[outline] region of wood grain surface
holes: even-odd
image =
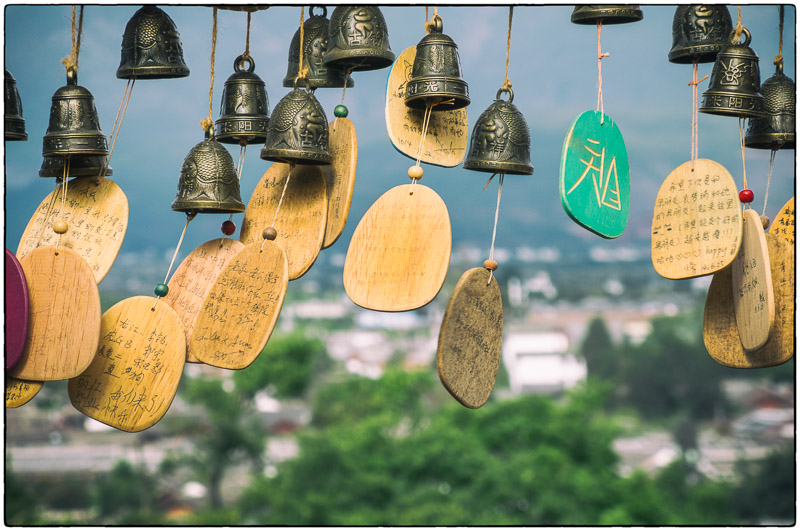
[[[211,290],[220,273],[234,256],[245,247],[240,241],[227,238],[219,238],[204,243],[192,251],[182,262],[170,280],[169,285],[169,293],[164,299],[173,309],[180,318],[186,333],[187,349],[187,362],[194,363],[200,362],[191,350],[190,338],[196,321],[206,297]]]
[[[655,204],[651,232],[651,256],[654,268],[659,275],[669,279],[686,279],[712,274],[730,265],[740,249],[742,237],[741,207],[735,182],[728,171],[717,162],[705,158],[684,163],[671,172],[660,187]]]
[[[416,56],[416,45],[403,51],[397,58],[388,77],[386,94],[385,119],[388,135],[394,147],[401,153],[416,161],[422,136],[424,111],[410,108],[405,105],[405,86],[410,79],[414,60]],[[468,120],[466,107],[458,110],[432,112],[430,118],[421,161],[427,163],[447,167],[460,166],[466,155],[469,138]]]
[[[275,242],[283,248],[287,256],[289,271],[289,280],[295,280],[307,272],[313,264],[321,250],[326,228],[327,210],[327,192],[322,170],[317,166],[296,166],[292,172],[275,225],[277,236]],[[245,245],[256,242],[261,243],[263,230],[271,225],[290,169],[289,165],[275,162],[261,178],[249,201],[242,224],[240,240]]]
[[[795,199],[793,196],[781,209],[775,219],[771,224],[769,230],[770,233],[781,237],[785,239],[794,247],[795,243]]]
[[[754,350],[764,345],[768,338],[775,317],[775,306],[769,256],[766,240],[759,215],[752,209],[746,209],[743,214],[743,233],[742,242],[739,252],[731,265],[732,275],[732,289],[735,315],[742,344],[746,350]]]
[[[358,149],[355,129],[352,122],[345,118],[338,118],[329,124],[329,151],[333,159],[332,164],[322,168],[327,190],[327,215],[325,232],[322,248],[327,248],[333,245],[343,232],[348,218],[355,183]]]
[[[30,314],[28,290],[24,272],[21,265],[13,253],[5,249],[5,350],[5,364],[6,370],[13,368],[19,361],[25,348]]]
[[[32,398],[36,396],[43,386],[43,382],[39,381],[30,381],[20,380],[7,375],[5,382],[5,404],[6,408],[17,408],[29,402]]]
[[[19,362],[8,374],[19,379],[37,381],[47,381],[68,379],[81,373],[93,359],[98,345],[101,313],[99,294],[95,278],[87,263],[75,252],[67,248],[46,246],[37,248],[21,258],[20,262],[24,270],[28,287],[30,306],[30,319],[25,349]]]
[[[213,366],[230,369],[241,369],[250,365],[263,350],[275,326],[283,304],[288,283],[288,264],[285,252],[275,241],[262,240],[263,244],[258,242],[249,244],[233,258],[219,275],[204,301],[191,336],[190,345],[198,360]]]
[[[97,283],[101,282],[112,266],[118,254],[127,230],[129,209],[127,197],[119,186],[108,178],[101,179],[99,185],[94,184],[91,177],[71,179],[67,187],[66,202],[62,204],[60,198],[63,189],[59,187],[42,201],[25,229],[16,253],[20,258],[36,248],[42,234],[40,246],[55,245],[59,237],[52,229],[53,223],[59,219],[68,223],[69,231],[61,237],[60,246],[70,248],[76,252],[89,264]],[[46,215],[53,193],[58,195],[49,217]]]
[[[775,319],[767,341],[761,348],[749,352],[743,348],[737,327],[733,304],[732,281],[732,268],[727,268],[715,274],[710,285],[705,306],[703,324],[703,337],[706,348],[711,357],[721,365],[736,368],[759,368],[775,366],[784,363],[793,357],[795,348],[795,283],[794,254],[790,245],[783,239],[767,233],[766,238],[770,256],[772,281],[775,300]]]
[[[78,411],[105,424],[127,432],[136,432],[149,428],[161,419],[170,406],[175,395],[185,362],[186,340],[180,318],[166,302],[153,297],[137,296],[120,301],[103,314],[100,344],[94,361],[83,373],[69,381],[68,390],[71,402]]]
[[[457,283],[446,309],[440,330],[437,352],[437,368],[442,384],[458,402],[469,408],[479,408],[488,400],[494,387],[502,352],[503,309],[500,289],[495,278],[490,276],[489,271],[483,268],[474,268],[465,272]]]
[[[383,194],[368,210],[357,226],[350,243],[345,261],[343,277],[345,291],[354,303],[365,308],[380,311],[407,311],[424,306],[436,297],[444,282],[450,259],[452,239],[450,220],[446,205],[436,192],[421,184],[407,184],[395,187]]]

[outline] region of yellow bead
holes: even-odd
[[[421,166],[414,165],[409,168],[408,173],[409,178],[413,180],[418,180],[422,178],[424,172]]]
[[[68,230],[68,225],[65,221],[61,220],[57,221],[53,224],[53,229],[55,233],[60,234],[65,234]]]
[[[277,236],[277,232],[275,228],[273,227],[268,227],[263,230],[262,235],[264,239],[270,240],[274,240]]]
[[[763,229],[766,230],[769,228],[770,220],[767,216],[762,216],[760,217]]]
[[[488,270],[493,271],[497,270],[498,268],[498,263],[494,260],[488,259],[483,263],[483,267]]]

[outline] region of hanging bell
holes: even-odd
[[[432,111],[442,111],[459,109],[468,106],[470,102],[467,82],[462,79],[460,60],[456,43],[447,35],[442,33],[443,26],[441,17],[437,14],[433,16],[431,31],[420,40],[416,47],[416,52],[410,80],[406,83],[405,103],[408,107],[424,110],[431,104],[448,103],[433,106]]]
[[[668,60],[673,63],[681,64],[704,63],[713,62],[721,49],[728,44],[728,37],[733,28],[730,13],[725,5],[678,5],[673,20],[673,45],[668,54]]]
[[[584,25],[595,25],[600,20],[605,25],[628,23],[637,22],[643,19],[643,13],[638,5],[579,5],[574,8],[571,18],[572,23]]]
[[[241,198],[238,179],[233,159],[223,145],[207,135],[204,141],[194,146],[184,160],[179,179],[177,195],[171,206],[172,210],[189,213],[237,213],[246,210]]]
[[[226,80],[223,90],[220,117],[215,123],[215,137],[218,142],[235,144],[246,143],[261,143],[265,142],[269,119],[269,103],[264,81],[254,73],[255,63],[251,57],[238,56],[233,64],[235,72]],[[248,69],[244,68],[245,63],[249,64]]]
[[[121,79],[158,79],[187,77],[190,72],[184,61],[180,37],[176,25],[166,12],[154,5],[145,5],[135,13],[127,23],[122,41],[121,61],[115,76]]]
[[[17,88],[15,79],[8,70],[5,70],[4,87],[4,98],[5,110],[4,114],[5,130],[4,137],[6,141],[24,141],[28,139],[25,127],[25,122],[22,115],[22,102]]]
[[[77,84],[77,73],[71,67],[67,72],[67,84],[56,91],[52,98],[48,130],[43,139],[43,156],[94,155],[108,155],[107,137],[101,132],[93,96],[89,90]]]
[[[730,32],[730,44],[726,45],[718,54],[713,67],[709,83],[709,88],[703,93],[701,106],[698,111],[710,114],[744,117],[758,117],[763,115],[763,96],[759,93],[760,79],[758,56],[749,46],[751,39],[750,33],[746,28],[742,30],[746,41],[742,44],[735,44],[735,31]]]
[[[74,155],[69,158],[69,163],[67,167],[67,178],[80,177],[94,177],[100,175],[105,163],[106,157],[93,155],[87,156]],[[64,172],[66,157],[44,157],[42,165],[39,171],[39,176],[45,178],[60,178],[64,177]],[[108,165],[104,175],[107,177],[113,175],[113,169]]]
[[[527,175],[533,174],[534,169],[530,161],[530,135],[528,126],[523,115],[513,103],[513,91],[509,88],[501,89],[497,92],[496,99],[479,117],[472,132],[469,153],[463,164],[463,168],[482,172]],[[500,98],[503,92],[509,93],[509,100],[505,101]]]
[[[776,73],[762,83],[761,90],[764,100],[764,116],[748,119],[748,130],[745,136],[745,146],[751,148],[776,150],[781,149],[795,149],[795,110],[796,92],[795,83],[787,76],[783,74],[783,64],[781,60],[776,67]]]
[[[271,161],[307,165],[326,165],[331,163],[332,159],[328,149],[328,122],[323,108],[311,92],[297,88],[283,97],[275,107],[270,120],[265,145],[260,152],[260,158]]]
[[[375,6],[364,5],[350,6],[340,5],[335,8],[330,18],[328,48],[322,60],[326,67],[354,71],[366,71],[390,67],[396,56],[390,49],[388,38],[388,29],[384,18],[379,8]]]
[[[322,5],[322,15],[313,15],[313,9],[313,5],[309,9],[311,16],[303,24],[303,56],[305,65],[308,69],[307,78],[309,88],[345,88],[345,78],[349,89],[354,86],[353,79],[342,70],[326,67],[323,63],[323,58],[328,48],[329,36],[329,22],[327,18],[327,9]],[[300,50],[300,32],[298,28],[291,42],[289,53],[287,74],[283,81],[283,86],[292,88],[299,72]]]

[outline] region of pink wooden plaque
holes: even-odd
[[[6,249],[5,254],[5,338],[6,370],[13,368],[19,360],[25,347],[29,318],[29,298],[25,275],[19,262],[13,253]]]

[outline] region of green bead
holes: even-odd
[[[338,118],[346,118],[348,115],[348,110],[346,106],[342,105],[337,105],[334,110],[334,115]]]
[[[168,286],[166,284],[160,283],[158,284],[157,284],[154,290],[155,295],[159,297],[164,297],[168,294],[169,290]]]

